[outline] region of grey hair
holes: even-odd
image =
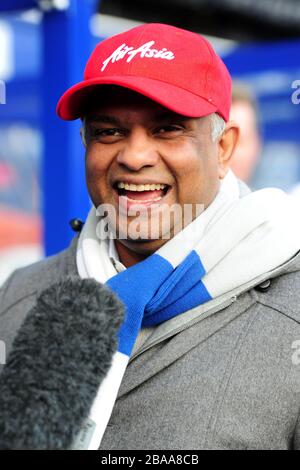
[[[86,134],[86,121],[84,117],[82,120],[82,125],[80,129],[80,134],[84,147],[87,147]]]
[[[224,120],[220,115],[216,113],[212,113],[211,115],[210,113],[211,127],[211,137],[213,142],[217,141],[221,136],[226,128],[226,124]]]
[[[211,123],[211,137],[213,142],[217,141],[221,136],[226,128],[226,124],[224,120],[220,115],[216,113],[213,113],[209,115]],[[86,148],[86,122],[84,117],[82,121],[82,126],[80,130],[80,132],[83,144]]]

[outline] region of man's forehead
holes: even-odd
[[[142,112],[124,107],[124,110],[122,110],[122,105],[115,108],[113,107],[101,107],[92,111],[86,116],[86,120],[94,122],[109,123],[107,124],[115,123],[117,124],[122,122],[122,120],[129,122],[130,120],[141,119],[145,117],[148,122],[166,122],[170,121],[175,122],[181,122],[191,120],[196,120],[196,118],[191,118],[184,116],[180,115],[169,110],[165,110],[160,112],[155,112],[155,110],[147,109],[143,109]]]
[[[99,87],[100,89],[98,94],[94,94],[89,100],[86,105],[85,112],[86,119],[96,121],[104,121],[110,117],[116,117],[134,116],[135,112],[138,115],[144,116],[148,119],[155,122],[172,120],[183,121],[194,119],[177,113],[165,107],[151,99],[143,95],[128,89],[120,87]]]

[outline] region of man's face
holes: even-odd
[[[90,196],[96,208],[101,204],[109,204],[114,208],[116,215],[116,230],[122,238],[127,229],[127,239],[123,238],[119,242],[131,250],[141,254],[147,255],[155,251],[176,233],[178,222],[185,224],[183,217],[169,217],[173,206],[184,209],[184,205],[191,205],[194,219],[197,213],[196,205],[202,205],[205,209],[216,196],[219,187],[220,169],[218,160],[219,144],[211,139],[211,122],[209,117],[197,118],[188,118],[174,113],[144,96],[122,88],[107,87],[107,91],[101,95],[101,103],[90,108],[85,117],[86,133],[86,180]],[[139,238],[130,235],[130,223],[139,220]],[[159,230],[155,237],[152,236],[154,227],[159,225]],[[144,217],[137,219],[138,215],[144,213]],[[133,215],[128,214],[127,210],[133,210]],[[134,208],[140,208],[142,212],[137,212]],[[122,187],[127,184],[136,185]]]

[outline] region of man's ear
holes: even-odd
[[[231,159],[239,139],[240,130],[238,125],[235,122],[231,121],[226,124],[226,127],[222,135],[219,140],[218,145],[218,167],[219,179],[223,179],[226,175],[229,168]]]

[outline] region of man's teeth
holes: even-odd
[[[117,185],[118,188],[127,190],[132,191],[147,191],[160,190],[165,188],[167,186],[164,184],[138,184],[140,185],[134,184],[130,184],[122,182],[119,182]]]

